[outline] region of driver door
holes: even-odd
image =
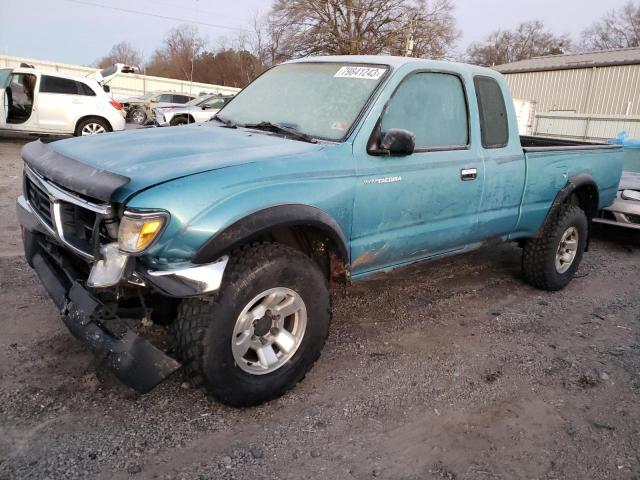
[[[484,174],[483,159],[470,138],[469,115],[463,80],[455,75],[442,72],[418,72],[408,76],[398,87],[381,117],[381,135],[393,128],[409,130],[415,134],[416,148],[412,155],[400,156],[374,155],[366,151],[356,152],[358,179],[354,209],[351,246],[353,276],[461,250],[476,240],[479,207],[482,197]]]

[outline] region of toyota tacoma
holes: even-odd
[[[522,248],[523,278],[532,286],[549,291],[564,288],[575,274],[588,243],[591,222],[596,213],[616,199],[623,161],[620,146],[519,136],[511,96],[504,78],[494,70],[466,65],[409,58],[373,56],[335,56],[291,61],[268,70],[231,100],[210,122],[174,129],[148,129],[52,142],[33,142],[24,146],[24,193],[16,200],[26,257],[57,306],[68,329],[92,349],[105,355],[108,367],[126,384],[144,393],[180,369],[225,404],[251,406],[280,396],[302,379],[319,356],[329,330],[331,315],[330,289],[406,265],[466,252],[499,240],[517,242]],[[140,311],[140,318],[166,325],[175,345],[167,351],[152,344],[131,322],[131,311]]]

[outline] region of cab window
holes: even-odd
[[[406,129],[414,133],[416,138],[415,144],[417,150],[456,148],[466,147],[469,142],[469,130],[467,104],[462,82],[457,76],[445,73],[435,73],[430,72],[414,74],[403,81],[394,94],[386,109],[381,122],[381,130],[383,135],[392,128]]]
[[[483,147],[488,149],[505,147],[508,142],[508,121],[506,108],[504,100],[504,96],[497,81],[491,77],[481,76],[475,76],[474,81],[479,111],[482,143]]]

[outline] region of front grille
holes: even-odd
[[[26,187],[26,196],[31,206],[36,212],[48,227],[55,230],[54,223],[52,217],[51,202],[47,193],[41,189],[27,177],[25,178]]]
[[[78,195],[62,189],[56,185],[48,182],[44,179],[40,179],[41,185],[36,179],[36,173],[25,174],[24,187],[24,194],[30,205],[41,221],[53,231],[55,237],[72,250],[86,257],[92,257],[94,249],[94,240],[100,244],[108,243],[112,241],[103,223],[103,218],[110,215],[110,209],[109,205],[96,204]]]
[[[60,202],[60,221],[65,240],[70,243],[75,247],[87,253],[92,253],[92,241],[97,214],[94,212],[73,204],[64,202]]]

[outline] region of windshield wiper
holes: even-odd
[[[298,130],[292,127],[284,126],[279,124],[275,124],[267,121],[263,121],[258,123],[248,124],[243,125],[244,127],[249,128],[270,131],[276,133],[281,133],[287,136],[303,141],[311,143],[317,143],[317,140],[309,135]]]
[[[225,119],[221,117],[216,114],[211,118],[218,121],[224,124],[226,127],[231,128],[237,128],[237,125],[233,122],[231,120]]]

